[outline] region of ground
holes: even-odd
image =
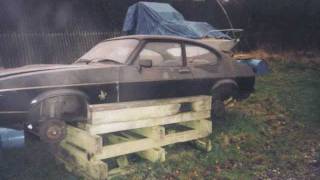
[[[197,150],[186,144],[177,145],[167,148],[167,160],[163,163],[151,163],[141,160],[137,162],[138,171],[130,175],[116,178],[117,179],[247,179],[316,179],[320,177],[320,75],[320,69],[312,63],[288,60],[273,59],[268,61],[273,73],[269,75],[257,78],[256,85],[256,91],[246,101],[230,103],[225,121],[214,122],[214,132],[210,137],[214,146],[212,152],[207,153]],[[54,159],[48,152],[48,147],[36,140],[26,148],[0,152],[0,179],[71,179],[80,179],[65,171],[61,165],[55,163]]]

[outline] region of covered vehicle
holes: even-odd
[[[30,129],[37,133],[44,140],[50,142],[58,142],[63,139],[66,133],[65,123],[87,121],[87,105],[150,99],[155,99],[201,95],[213,95],[213,112],[216,103],[230,97],[239,98],[250,94],[254,88],[255,77],[250,67],[246,65],[234,63],[231,58],[211,47],[194,40],[176,37],[162,36],[125,36],[117,38],[106,40],[98,44],[71,65],[34,65],[0,71],[0,126],[7,126],[14,123],[9,116],[28,116],[28,120],[22,122]]]
[[[185,20],[182,14],[175,9],[170,5],[166,3],[144,2],[138,2],[129,7],[127,12],[122,31],[126,32],[127,34],[134,35],[140,34],[147,35],[170,35],[202,40],[206,43],[213,46],[218,49],[227,51],[234,47],[238,40],[232,38],[228,35],[219,30],[218,30],[211,25],[206,22],[201,22],[189,21]]]

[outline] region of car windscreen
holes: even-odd
[[[132,52],[136,47],[138,44],[138,40],[132,39],[124,39],[122,40],[112,40],[99,43],[90,50],[76,61],[75,63],[79,63],[86,62],[84,63],[101,62],[110,62],[115,61],[113,62],[124,64]]]

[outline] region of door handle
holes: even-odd
[[[184,69],[179,69],[178,72],[181,73],[190,73],[191,72],[190,69],[186,68],[182,68]]]

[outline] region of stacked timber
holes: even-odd
[[[191,142],[198,147],[207,151],[211,151],[211,141],[205,137],[210,135],[212,131],[212,125],[210,120],[211,100],[211,96],[196,96],[190,97],[141,101],[116,103],[96,105],[90,105],[88,108],[88,123],[81,123],[76,126],[68,126],[68,133],[66,139],[60,143],[56,154],[57,159],[65,165],[66,169],[80,176],[90,179],[106,179],[116,175],[128,173],[129,169],[127,155],[134,153],[143,158],[154,162],[158,161],[163,162],[166,154],[164,146],[182,142]],[[105,161],[115,157],[118,167],[111,170]]]

